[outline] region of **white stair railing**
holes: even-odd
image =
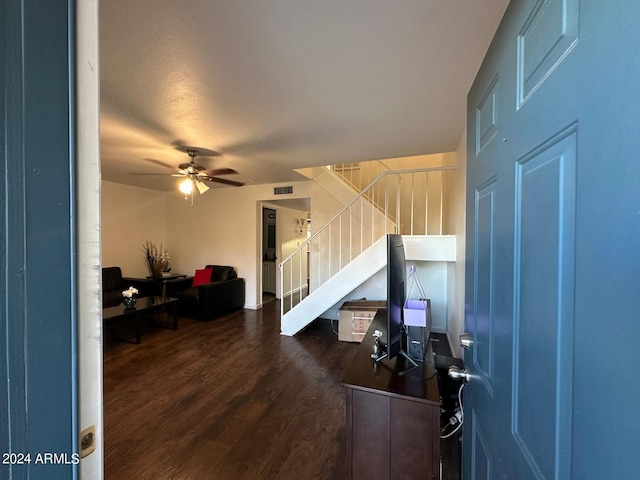
[[[384,161],[380,160],[356,163],[344,164],[338,164],[327,166],[330,171],[339,176],[343,181],[357,192],[362,191],[364,187],[374,182],[381,174],[392,170]]]
[[[437,167],[397,171],[387,171],[382,173],[331,219],[313,234],[290,255],[280,263],[281,315],[301,302],[314,290],[323,284],[381,237],[389,233],[413,235],[443,234],[443,220],[444,178],[447,172],[457,167]]]

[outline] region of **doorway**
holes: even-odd
[[[280,280],[280,263],[284,261],[305,243],[310,233],[311,219],[311,198],[300,198],[298,199],[276,200],[264,200],[258,203],[256,223],[260,224],[256,247],[258,274],[258,280],[256,284],[258,299],[262,298],[262,304],[272,300],[279,300],[286,297],[289,293],[287,286],[282,287]],[[305,274],[308,274],[308,256],[305,254]],[[280,290],[284,288],[284,293]]]
[[[262,305],[276,299],[277,285],[276,273],[277,267],[276,263],[277,261],[276,239],[277,233],[277,210],[266,207],[263,207],[262,212]]]

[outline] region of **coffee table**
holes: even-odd
[[[111,328],[113,336],[119,340],[131,343],[139,344],[141,341],[140,324],[142,319],[146,317],[150,317],[154,325],[165,328],[177,329],[178,325],[177,312],[178,298],[156,296],[146,297],[138,298],[135,307],[126,307],[122,304],[115,306],[103,308],[103,321],[105,325],[109,324]],[[115,334],[115,324],[132,323],[134,330],[134,340],[121,337]],[[155,315],[159,313],[167,313],[172,319],[169,326],[157,322]]]

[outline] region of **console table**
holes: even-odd
[[[372,334],[375,329],[386,329],[386,309],[379,309],[364,339],[358,348],[341,384],[346,389],[347,444],[351,478],[355,480],[398,479],[406,480],[417,479],[440,479],[440,399],[436,371],[427,361],[410,370],[411,365],[402,357],[375,363],[371,357],[374,339]]]
[[[168,281],[185,278],[188,276],[184,274],[171,273],[167,275],[164,274],[160,277],[151,276],[147,276],[146,279],[152,281],[161,286],[159,291],[153,293],[166,298],[166,286]]]

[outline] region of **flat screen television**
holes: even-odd
[[[402,236],[398,234],[389,234],[387,237],[387,330],[386,334],[387,346],[387,359],[392,359],[404,350],[403,339],[403,309],[405,298],[406,262]]]
[[[406,358],[408,362],[417,368],[417,364],[406,352],[406,335],[403,322],[403,309],[406,295],[405,294],[406,265],[404,248],[402,236],[397,234],[387,234],[387,302],[386,345],[384,345],[384,355],[376,357],[376,362],[384,359],[390,360],[400,355]]]

